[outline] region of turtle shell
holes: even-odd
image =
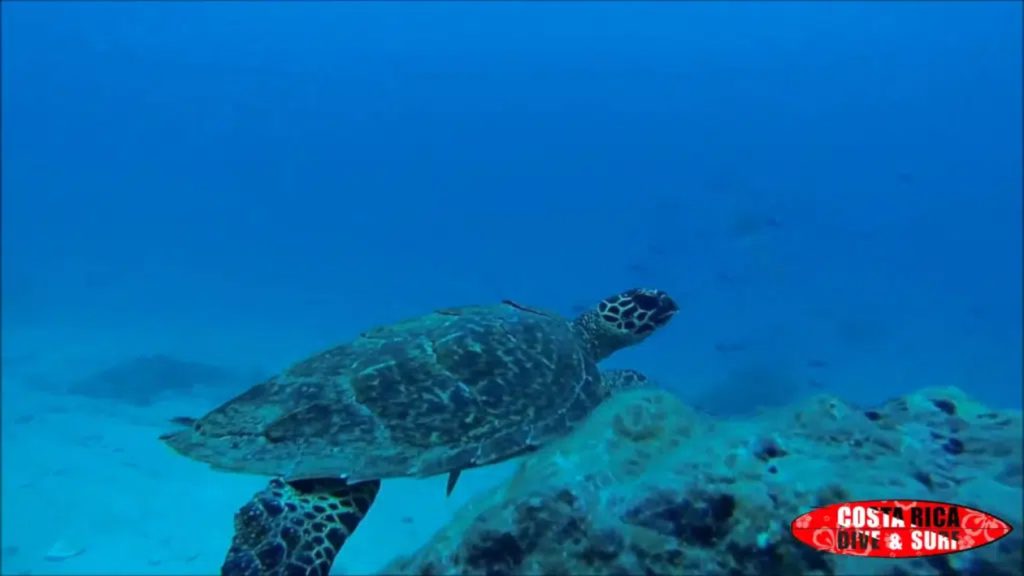
[[[323,352],[254,387],[202,417],[187,428],[163,437],[177,452],[220,469],[290,478],[343,477],[352,482],[399,476],[427,476],[492,463],[523,453],[568,430],[603,399],[598,368],[568,321],[555,314],[506,302],[498,305],[451,308],[363,333],[356,340]]]

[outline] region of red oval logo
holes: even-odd
[[[795,519],[791,524],[791,532],[801,542],[819,551],[838,554],[886,558],[910,558],[950,554],[978,548],[994,542],[1008,535],[1013,530],[1010,525],[994,515],[957,504],[918,500],[880,500],[839,503],[813,510]]]

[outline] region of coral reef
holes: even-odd
[[[385,573],[446,574],[767,574],[820,575],[843,574],[981,574],[997,576],[1021,573],[1021,531],[980,549],[927,559],[897,560],[825,555],[799,544],[789,533],[789,522],[811,508],[846,500],[910,498],[950,501],[992,512],[1017,527],[1021,526],[1021,413],[986,409],[955,389],[930,389],[866,410],[824,395],[741,419],[716,419],[692,411],[667,392],[647,389],[621,393],[601,406],[576,432],[524,459],[514,477],[503,486],[470,502],[450,523],[413,555],[395,560]]]

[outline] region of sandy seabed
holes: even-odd
[[[217,574],[231,538],[233,513],[266,482],[266,478],[218,472],[177,455],[157,440],[169,427],[170,416],[203,413],[212,406],[167,400],[142,409],[113,402],[32,390],[22,382],[4,378],[2,456],[2,574]],[[453,496],[445,498],[445,478],[386,480],[373,509],[340,554],[332,574],[367,574],[377,571],[396,555],[410,553],[428,540],[466,500],[506,479],[514,467],[512,462],[464,473]]]

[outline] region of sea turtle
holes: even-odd
[[[567,432],[615,390],[642,384],[647,379],[633,370],[599,371],[596,364],[621,348],[636,344],[669,322],[679,307],[665,292],[649,289],[633,289],[605,299],[573,320],[508,301],[493,305],[441,309],[420,317],[367,331],[351,342],[326,350],[255,386],[198,419],[175,419],[183,427],[160,438],[178,453],[220,470],[274,476],[267,487],[253,496],[235,515],[235,534],[221,571],[223,575],[327,575],[338,552],[372,505],[382,479],[402,476],[424,477],[447,473],[449,494],[462,470],[505,460],[530,451]]]

